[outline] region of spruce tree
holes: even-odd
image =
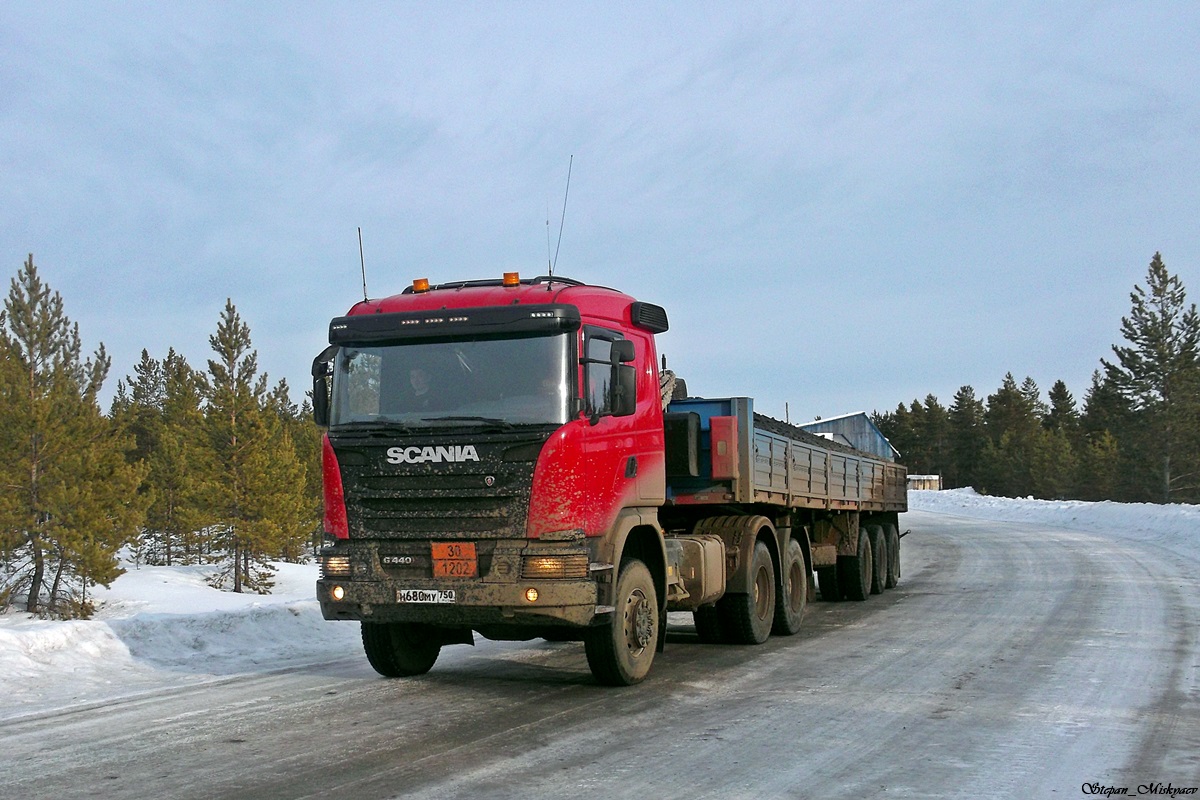
[[[96,399],[111,365],[102,344],[92,357],[84,359],[78,328],[67,318],[61,296],[42,281],[31,254],[10,285],[0,336],[5,375],[2,390],[5,457],[0,463],[0,482],[7,488],[0,530],[9,559],[0,591],[0,599],[6,604],[23,595],[27,612],[65,616],[89,616],[92,607],[86,592],[95,584],[108,585],[120,572],[116,552],[135,537],[142,520],[145,504],[136,491],[144,471],[124,459],[132,444],[100,411]]]
[[[1196,469],[1200,460],[1197,451],[1197,416],[1200,411],[1200,376],[1200,318],[1194,304],[1187,305],[1185,288],[1179,278],[1168,272],[1157,251],[1149,264],[1145,289],[1136,284],[1130,296],[1131,314],[1121,319],[1121,332],[1128,346],[1112,345],[1118,362],[1102,361],[1108,379],[1145,421],[1146,429],[1133,446],[1155,465],[1156,483],[1152,498],[1162,502],[1195,497],[1197,490]]]
[[[1075,478],[1078,467],[1078,459],[1068,433],[1061,428],[1053,430],[1042,429],[1033,434],[1029,456],[1029,470],[1033,495],[1039,499],[1062,500],[1072,496],[1075,489]]]
[[[1061,379],[1054,383],[1048,394],[1050,402],[1049,410],[1043,420],[1043,425],[1050,430],[1062,430],[1070,437],[1074,437],[1079,425],[1079,416],[1074,398],[1066,385]]]
[[[1011,373],[1007,373],[998,391],[988,397],[984,417],[988,441],[981,455],[980,468],[981,481],[989,493],[1007,496],[1022,496],[1033,493],[1033,482],[1030,469],[1032,454],[1041,423],[1040,412],[1040,399],[1034,382],[1028,377],[1019,388]]]
[[[948,421],[952,466],[949,487],[975,486],[979,479],[979,464],[986,439],[984,424],[984,403],[976,397],[973,387],[964,384],[956,393],[948,414]]]

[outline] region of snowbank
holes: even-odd
[[[983,519],[1089,531],[1152,543],[1186,555],[1194,559],[1200,559],[1200,506],[1178,504],[1166,505],[1073,501],[1051,501],[994,497],[981,495],[970,488],[943,491],[909,491],[909,509]]]
[[[277,564],[276,592],[271,595],[236,594],[215,590],[204,581],[210,570],[202,567],[135,567],[126,564],[127,571],[107,590],[97,586],[98,612],[93,620],[64,622],[39,620],[13,611],[0,617],[0,720],[182,684],[203,682],[227,675],[283,668],[332,659],[360,651],[358,625],[328,623],[322,618],[313,592],[318,570],[315,565]]]

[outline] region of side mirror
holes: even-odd
[[[611,392],[610,408],[613,416],[629,416],[635,413],[636,407],[636,370],[634,366],[622,364],[614,367],[614,379]]]
[[[330,411],[331,383],[333,360],[338,350],[337,346],[331,345],[315,358],[312,365],[313,389],[313,413],[315,424],[326,429],[329,425]]]
[[[627,364],[635,361],[635,350],[633,341],[629,340],[618,340],[612,342],[611,349],[611,359],[614,366],[618,364]]]

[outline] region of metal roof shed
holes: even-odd
[[[817,420],[798,426],[805,431],[831,439],[890,461],[894,461],[901,455],[864,412],[856,412],[835,417]]]

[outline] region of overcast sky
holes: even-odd
[[[758,410],[794,420],[893,407],[933,392],[948,406],[959,385],[972,384],[980,398],[996,390],[1007,370],[1046,389],[1062,378],[1081,402],[1155,250],[1200,300],[1200,5],[1189,3],[365,3],[72,3],[0,2],[0,257],[6,284],[31,251],[45,280],[61,294],[90,351],[103,341],[114,359],[106,396],[146,350],[159,359],[173,346],[200,368],[227,296],[250,325],[261,368],[301,393],[332,318],[362,296],[356,228],[362,226],[370,296],[396,293],[418,276],[437,281],[546,272],[547,220],[556,239],[569,158],[575,156],[557,274],[611,286],[667,308],[672,326],[659,345],[694,394],[755,396]]]

